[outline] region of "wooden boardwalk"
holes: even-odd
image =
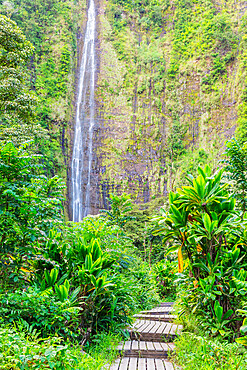
[[[172,322],[176,317],[174,315],[158,314],[154,315],[154,314],[141,313],[139,314],[134,315],[134,317],[143,320],[151,320],[155,321]]]
[[[122,359],[118,359],[114,365],[109,369],[114,370],[174,370],[174,368],[172,364],[168,361],[159,359],[147,358],[133,358],[123,357]]]
[[[173,324],[171,321],[176,317],[171,314],[172,310],[172,303],[164,303],[157,307],[149,311],[142,312],[134,317],[138,317],[133,325],[129,328],[130,340],[119,344],[118,349],[120,357],[110,366],[109,370],[173,370],[175,369],[172,363],[167,359],[169,354],[176,348],[172,342],[176,336],[180,334],[182,330],[182,326]]]
[[[130,330],[130,338],[134,340],[134,339],[138,340],[151,341],[171,341],[175,339],[177,335],[181,334],[182,326],[180,325],[176,325],[171,323],[158,321],[148,320],[136,320],[133,326]]]
[[[141,314],[146,314],[147,312],[152,315],[169,314],[172,312],[173,308],[174,307],[164,306],[160,306],[148,311],[142,311]]]
[[[147,358],[145,357],[154,358],[166,358],[168,357],[168,353],[174,350],[174,345],[173,343],[151,342],[141,341],[137,341],[133,340],[135,341],[128,341],[119,345],[118,348],[120,354],[125,357],[132,357]]]

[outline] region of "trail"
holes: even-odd
[[[182,332],[182,325],[173,324],[172,320],[176,317],[172,315],[172,303],[167,302],[152,310],[143,312],[135,316],[137,320],[136,320],[132,328],[129,328],[130,340],[122,343],[118,346],[120,357],[111,365],[109,370],[175,370],[179,368],[175,366],[168,360],[168,354],[175,350],[175,346],[173,340]]]

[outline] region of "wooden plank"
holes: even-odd
[[[159,328],[161,324],[160,322],[156,322],[152,329],[152,333],[156,333]]]
[[[160,326],[156,332],[158,334],[162,334],[165,330],[166,328],[169,324],[170,323],[161,323]]]
[[[165,343],[160,342],[160,344],[164,351],[168,352],[169,348],[167,344]]]
[[[156,369],[157,370],[165,370],[163,361],[159,359],[155,359]]]
[[[150,325],[148,325],[144,328],[139,331],[140,332],[145,333],[143,332],[148,333],[153,332],[152,329],[155,325],[160,325],[160,323],[158,323],[155,321],[150,321],[149,324]]]
[[[120,351],[123,350],[124,344],[124,342],[120,342],[116,348],[116,349]]]
[[[172,363],[167,361],[164,361],[165,369],[166,370],[174,370],[174,367]]]
[[[174,304],[174,302],[161,302],[159,306],[173,306]]]
[[[141,341],[140,340],[139,345],[140,350],[147,350],[146,343],[145,341]]]
[[[167,312],[171,312],[173,309],[173,307],[165,306],[160,306],[162,307],[157,307],[152,309],[150,312],[162,312],[160,313]]]
[[[172,323],[167,323],[166,327],[163,333],[165,335],[169,335],[171,329],[173,325]]]
[[[133,327],[139,327],[143,325],[144,323],[145,325],[146,320],[142,319],[143,320],[136,320],[133,325]]]
[[[118,359],[111,365],[110,370],[118,370],[119,369],[120,359]]]
[[[153,344],[156,350],[159,351],[163,350],[162,346],[161,348],[161,343],[157,342],[153,342]]]
[[[129,341],[126,341],[124,345],[124,350],[130,350],[131,348],[131,343],[133,342]]]
[[[156,350],[154,346],[154,343],[152,342],[146,342],[147,350],[151,351],[155,351]]]
[[[154,359],[147,358],[147,370],[155,370],[155,363]],[[132,369],[134,370],[134,368]]]
[[[132,341],[132,350],[138,350],[139,348],[139,342],[137,341]]]
[[[139,358],[138,363],[138,370],[146,370],[146,359],[144,358]]]
[[[142,333],[146,332],[145,333],[149,331],[150,327],[152,328],[153,327],[155,322],[151,321],[152,322],[148,321],[147,324],[144,325],[138,329],[138,333]]]
[[[146,311],[146,313],[149,313],[154,315],[155,313],[156,315],[163,314],[170,314],[173,310],[172,308],[168,307],[160,307],[153,309],[149,311]],[[145,311],[140,312],[143,313],[145,313]]]
[[[175,350],[175,346],[174,343],[167,343],[168,346],[172,351]]]
[[[138,333],[143,333],[148,326],[150,325],[150,321],[148,321],[136,330]]]
[[[176,319],[177,317],[177,315],[165,315],[166,318],[172,319]]]
[[[170,334],[172,335],[176,335],[178,327],[177,325],[173,324],[171,328]]]
[[[138,329],[138,328],[145,324],[146,320],[135,320],[137,321],[133,324],[133,329],[134,327],[137,331]]]
[[[162,314],[157,315],[147,314],[137,314],[133,316],[139,319],[148,320],[152,320],[165,322],[169,322],[176,318],[175,316],[171,315],[166,315]]]
[[[137,368],[137,358],[130,358],[129,365],[129,370],[136,370]]]
[[[121,362],[120,365],[119,370],[127,370],[128,368],[129,358],[127,357],[123,357]]]
[[[138,314],[153,314],[151,315],[156,314],[156,315],[163,314],[170,314],[173,310],[173,308],[171,307],[156,307],[156,308],[146,311],[142,311]]]

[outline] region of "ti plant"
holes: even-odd
[[[245,335],[245,336],[237,338],[236,341],[236,342],[241,344],[245,346],[247,346],[247,336]],[[246,334],[247,332],[247,318],[245,318],[243,322],[243,324],[240,329],[241,333],[244,334]]]
[[[80,264],[78,267],[78,274],[79,282],[84,288],[84,295],[94,290],[98,294],[102,293],[106,288],[112,285],[110,281],[107,277],[107,270],[115,261],[109,259],[106,253],[101,250],[100,244],[98,239],[93,239],[89,244],[84,242],[82,238],[78,244],[78,249],[80,257]]]
[[[219,333],[223,336],[229,335],[229,331],[227,328],[227,327],[229,324],[229,318],[233,315],[233,311],[234,310],[230,309],[224,314],[223,313],[223,307],[221,306],[220,305],[219,301],[215,301],[214,306],[213,315],[214,321],[211,325],[211,330],[213,334]]]
[[[180,275],[179,281],[185,278],[183,271],[188,265],[189,269],[188,277],[191,281],[190,302],[190,310],[202,314],[202,320],[206,320],[211,327],[211,332],[225,335],[230,328],[234,329],[233,319],[238,319],[233,311],[232,307],[240,308],[243,295],[243,290],[233,277],[244,278],[247,264],[246,253],[246,215],[242,215],[235,209],[235,200],[229,196],[227,189],[228,184],[222,182],[223,169],[214,174],[206,165],[204,169],[198,167],[198,177],[188,176],[189,185],[169,194],[170,207],[167,213],[158,218],[159,227],[155,233],[163,236],[163,240],[167,247],[167,253],[178,251],[178,268]]]
[[[199,175],[194,179],[190,174],[187,178],[190,184],[189,186],[184,186],[175,193],[171,192],[169,195],[170,208],[166,215],[159,217],[159,223],[160,227],[156,230],[156,234],[164,234],[164,242],[172,242],[172,244],[168,249],[167,254],[178,249],[179,271],[183,272],[183,256],[189,259],[189,263],[193,264],[198,260],[206,260],[208,253],[213,263],[222,249],[227,246],[227,239],[233,225],[236,225],[235,201],[230,199],[226,189],[227,184],[221,184],[223,169],[214,175],[207,165],[204,169],[198,168]],[[200,275],[195,268],[194,272],[199,279]]]
[[[61,302],[63,302],[69,298],[70,287],[70,283],[69,282],[65,277],[66,276],[62,276],[58,282],[57,282],[59,271],[58,269],[53,269],[50,271],[45,270],[44,273],[44,278],[41,283],[41,291],[42,291],[49,294],[49,293],[53,292]],[[80,288],[76,288],[70,295],[70,300],[73,304],[75,300],[78,294],[79,294]],[[63,283],[62,285],[62,281],[64,281]]]

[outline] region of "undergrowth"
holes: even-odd
[[[105,365],[112,362],[116,356],[115,348],[120,338],[115,335],[102,333],[93,339],[93,344],[88,348],[88,353],[84,352],[79,345],[72,344],[68,341],[64,343],[61,338],[56,336],[41,339],[36,331],[27,332],[22,326],[8,327],[0,327],[0,369],[19,369],[23,370],[30,369],[40,369],[67,370],[71,369],[84,370],[99,370]]]
[[[226,341],[205,337],[205,333],[200,333],[200,335],[192,333],[185,332],[175,341],[176,347],[176,354],[173,356],[177,364],[182,366],[182,370],[212,370],[216,369],[227,370],[246,370],[247,366],[247,351],[236,343],[229,343]]]

